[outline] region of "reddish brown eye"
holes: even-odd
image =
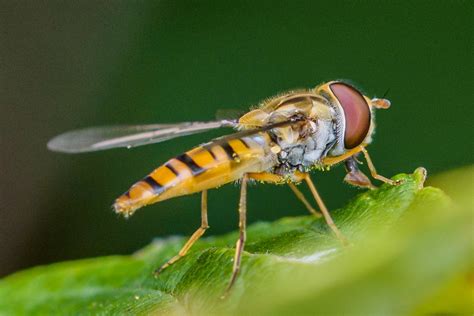
[[[370,127],[371,113],[368,105],[361,93],[349,85],[339,82],[329,85],[332,91],[338,100],[342,107],[345,115],[345,131],[344,138],[345,148],[350,149],[360,145],[366,137]]]

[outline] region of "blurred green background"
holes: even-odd
[[[245,109],[264,98],[288,89],[313,86],[332,79],[349,79],[370,96],[382,96],[388,89],[393,108],[377,113],[378,127],[374,142],[369,148],[379,172],[387,176],[425,166],[431,174],[472,163],[473,81],[473,4],[468,1],[421,1],[399,4],[394,1],[296,1],[292,2],[248,1],[229,2],[217,1],[80,1],[68,3],[23,1],[3,1],[0,8],[1,41],[0,76],[1,131],[0,276],[33,265],[68,259],[131,252],[142,247],[156,237],[192,233],[200,222],[198,194],[147,206],[127,221],[111,212],[112,201],[132,184],[169,158],[222,133],[215,132],[183,138],[152,146],[79,155],[61,155],[46,151],[48,138],[70,129],[98,125],[171,122],[213,119],[216,111],[223,108]],[[249,192],[249,222],[306,214],[306,210],[285,186],[255,185]],[[232,231],[237,225],[238,188],[234,185],[228,185],[209,193],[209,235]],[[327,172],[313,175],[328,206],[334,210],[360,191],[342,183],[345,168],[339,167]]]

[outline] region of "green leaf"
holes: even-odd
[[[176,314],[209,315],[236,314],[274,315],[305,314],[396,315],[436,313],[472,313],[472,249],[472,203],[453,203],[441,190],[422,186],[425,179],[424,169],[419,168],[411,175],[402,174],[393,178],[404,181],[400,186],[382,185],[379,189],[362,193],[344,207],[332,212],[335,222],[351,243],[347,248],[341,245],[322,219],[315,219],[309,216],[282,219],[272,223],[257,223],[250,226],[240,275],[227,300],[219,299],[230,278],[237,232],[218,237],[205,238],[196,243],[187,256],[167,269],[157,278],[153,277],[152,271],[178,252],[186,238],[161,239],[130,256],[114,256],[60,263],[35,268],[13,274],[0,281],[0,314]],[[473,193],[467,179],[465,195]],[[472,179],[472,167],[468,178]]]

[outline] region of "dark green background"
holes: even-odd
[[[349,79],[370,96],[382,96],[389,88],[390,110],[377,113],[378,127],[374,142],[369,149],[380,172],[389,176],[424,166],[430,174],[472,163],[472,77],[473,7],[470,1],[311,1],[275,2],[253,1],[211,1],[109,2],[81,1],[67,4],[5,1],[1,4],[0,17],[3,39],[1,43],[1,166],[0,275],[35,264],[83,257],[133,252],[157,237],[191,233],[199,224],[199,196],[195,195],[167,201],[145,208],[127,221],[111,212],[111,202],[134,182],[171,157],[220,133],[215,132],[130,150],[123,149],[73,156],[47,152],[45,145],[49,138],[66,130],[94,125],[169,122],[213,119],[217,108],[246,108],[264,98],[290,88],[311,87],[324,81],[340,78]],[[249,222],[306,214],[305,210],[285,186],[255,185],[249,192]],[[209,235],[222,233],[236,228],[238,189],[234,184],[210,192]],[[327,204],[332,209],[341,206],[359,191],[342,183],[344,168],[338,167],[328,173],[316,173],[314,177]]]

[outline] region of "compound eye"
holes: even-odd
[[[331,90],[338,100],[343,109],[345,116],[345,130],[344,141],[346,149],[351,149],[361,144],[367,135],[370,127],[371,115],[369,106],[361,93],[354,88],[346,84],[339,82],[330,85]]]

